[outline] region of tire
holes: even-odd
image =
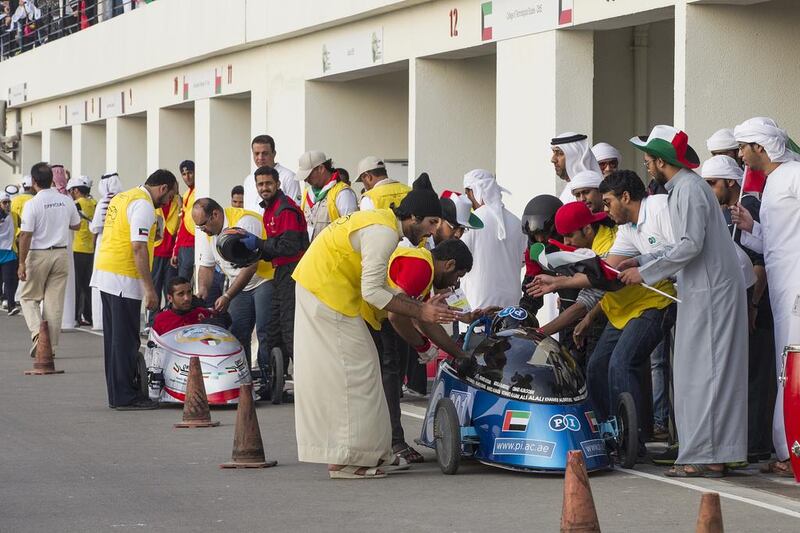
[[[449,475],[455,474],[458,470],[461,458],[461,437],[460,426],[457,411],[452,401],[448,398],[441,398],[437,403],[434,415],[434,439],[437,461],[443,473]]]
[[[149,398],[149,377],[146,363],[143,355],[141,352],[137,352],[136,362],[137,368],[137,374],[134,382],[140,393],[143,398]]]
[[[617,414],[619,429],[619,433],[618,438],[619,442],[618,451],[619,461],[621,466],[626,469],[632,469],[636,463],[639,448],[638,433],[638,423],[635,404],[632,396],[629,392],[624,392],[619,395]]]
[[[270,352],[270,380],[268,386],[270,392],[272,404],[281,404],[283,400],[283,394],[285,383],[285,364],[282,350],[276,346]]]

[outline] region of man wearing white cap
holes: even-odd
[[[738,154],[738,144],[735,140],[733,130],[728,128],[724,128],[717,131],[710,137],[706,140],[707,147],[712,156],[723,155],[727,156],[735,160],[740,167],[742,162]]]
[[[622,154],[613,146],[604,142],[600,142],[592,147],[592,152],[597,160],[604,177],[619,169],[622,161]]]
[[[89,224],[93,218],[97,203],[94,199],[90,197],[91,181],[87,176],[79,176],[69,180],[67,190],[73,199],[81,219],[80,228],[75,231],[72,250],[73,254],[75,278],[75,321],[78,326],[91,326],[93,322],[90,281],[93,269],[95,245],[95,235],[89,230]]]
[[[365,191],[362,196],[359,208],[362,210],[392,208],[397,206],[411,189],[408,185],[403,184],[389,178],[383,161],[374,156],[367,156],[359,162],[357,168],[358,176],[356,181],[363,184]]]
[[[527,240],[521,231],[521,220],[505,208],[502,199],[502,192],[510,192],[498,185],[494,174],[486,170],[476,169],[465,173],[463,182],[466,194],[472,203],[475,213],[484,223],[484,228],[480,231],[471,231],[463,235],[461,240],[467,244],[474,258],[473,268],[462,280],[462,287],[469,303],[472,308],[504,307],[518,305],[521,288],[521,273]]]
[[[330,158],[320,151],[310,151],[300,155],[297,172],[294,178],[299,182],[306,182],[306,186],[303,192],[300,206],[304,213],[308,226],[309,238],[312,242],[320,232],[337,219],[358,210],[358,202],[355,192],[341,179],[339,173],[335,169]]]
[[[472,203],[466,195],[457,193],[453,191],[446,190],[441,195],[440,200],[443,215],[439,225],[432,238],[434,246],[447,240],[454,239],[461,239],[465,232],[469,229],[475,230],[484,228],[482,220],[472,212]]]
[[[604,211],[604,208],[602,195],[599,191],[599,187],[605,177],[598,172],[591,170],[578,172],[571,180],[567,186],[574,198],[575,199],[570,201],[578,201],[587,205],[592,213],[600,213]]]
[[[567,132],[559,135],[551,140],[551,147],[553,154],[551,159],[558,177],[567,183],[559,198],[563,204],[571,203],[574,199],[569,187],[569,181],[581,171],[590,170],[602,173],[599,165],[590,147],[586,135]]]
[[[776,352],[776,370],[780,371],[783,348],[788,345],[800,343],[800,317],[796,314],[797,302],[800,297],[800,279],[796,274],[797,266],[800,261],[800,211],[797,207],[800,199],[800,159],[795,145],[784,130],[778,127],[774,120],[763,117],[755,117],[735,127],[734,133],[743,162],[752,170],[764,172],[768,177],[762,196],[760,222],[754,221],[745,207],[736,206],[731,209],[733,220],[743,232],[742,244],[764,254],[769,286],[769,294],[774,320],[774,336]],[[792,470],[784,429],[783,396],[783,386],[779,384],[773,419],[773,443],[778,461],[768,464],[766,471],[780,475],[791,476]]]
[[[747,321],[745,289],[735,248],[719,210],[717,199],[700,177],[690,170],[699,167],[697,155],[689,145],[687,134],[671,126],[658,125],[645,141],[635,136],[630,142],[644,153],[644,162],[652,177],[667,188],[670,219],[676,243],[658,252],[620,262],[621,280],[627,284],[646,282],[651,285],[677,274],[679,304],[677,314],[673,371],[674,383],[674,412],[680,448],[676,464],[666,475],[672,477],[721,477],[725,475],[725,464],[744,461],[747,453],[746,409],[747,365]]]

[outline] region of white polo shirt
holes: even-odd
[[[140,279],[100,270],[94,269],[90,285],[104,292],[126,298],[142,300],[144,296],[144,288]],[[143,199],[137,199],[130,202],[126,210],[130,228],[130,242],[148,242],[150,230],[156,222],[156,216],[154,207],[152,203]],[[139,188],[145,190],[144,186]]]
[[[276,162],[274,168],[279,173],[280,187],[284,194],[293,200],[299,205],[301,200],[301,189],[300,184],[295,178],[295,173],[289,169]],[[264,208],[259,205],[262,200],[257,191],[255,183],[254,173],[250,173],[244,180],[243,184],[244,192],[244,208],[253,211],[263,215]]]
[[[30,250],[41,250],[56,247],[67,247],[70,235],[70,227],[80,223],[80,217],[72,199],[52,187],[40,191],[24,205],[21,218],[20,230],[32,233]]]
[[[619,226],[614,244],[608,254],[631,257],[654,252],[660,250],[665,246],[675,242],[669,214],[668,195],[664,194],[656,194],[644,198],[641,202],[637,224],[629,223]]]
[[[198,235],[196,239],[195,249],[198,256],[198,265],[211,268],[218,264],[230,283],[233,281],[241,270],[220,256],[216,248],[218,236],[209,236],[198,230]],[[237,226],[257,236],[261,235],[263,226],[262,220],[250,215],[245,215],[238,221]],[[249,291],[259,286],[267,280],[261,278],[256,272],[243,290]],[[228,221],[225,215],[223,222],[223,229],[228,228]]]

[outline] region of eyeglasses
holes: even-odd
[[[656,161],[652,159],[644,159],[643,164],[645,168],[649,170],[650,164],[654,163]]]
[[[618,164],[617,160],[609,160],[605,161],[602,161],[598,162],[599,165],[601,169],[605,169],[611,167],[616,168]]]

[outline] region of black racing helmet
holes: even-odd
[[[241,240],[255,236],[241,228],[233,227],[223,229],[217,238],[216,247],[217,251],[222,258],[239,267],[247,266],[257,262],[260,258],[261,254],[260,250],[250,250]]]
[[[534,233],[542,233],[549,234],[554,231],[554,221],[556,212],[563,204],[557,197],[545,194],[537,196],[530,200],[526,206],[521,220],[523,232],[533,239]]]
[[[538,321],[533,315],[523,308],[511,306],[505,308],[498,312],[491,324],[491,334],[496,335],[504,331],[525,330],[538,327]]]

